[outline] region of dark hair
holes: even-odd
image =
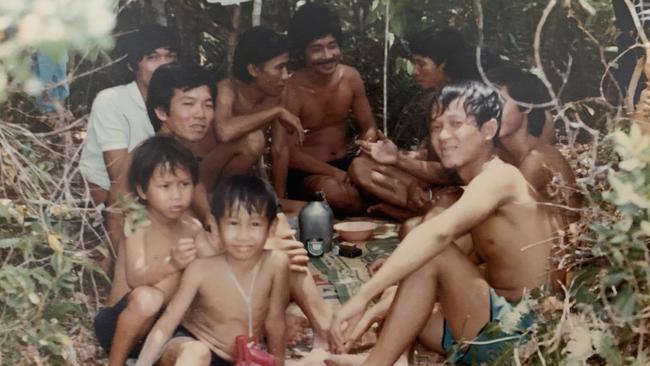
[[[141,27],[137,30],[127,35],[124,40],[121,46],[127,54],[127,63],[133,71],[137,71],[138,65],[143,58],[145,56],[159,48],[167,48],[176,53],[180,52],[180,39],[177,33],[171,29],[157,24],[150,24]]]
[[[249,29],[243,33],[234,51],[233,64],[233,75],[239,80],[246,83],[252,82],[254,78],[247,70],[248,65],[254,65],[259,67],[263,67],[264,63],[287,52],[288,52],[288,44],[285,36],[279,34],[268,28],[260,26],[256,26]]]
[[[512,66],[502,66],[487,72],[487,77],[489,81],[500,86],[505,86],[508,90],[508,95],[517,102],[521,102],[529,104],[542,104],[550,101],[551,97],[547,89],[541,80],[535,75],[531,73]],[[540,107],[534,107],[528,114],[528,132],[533,136],[540,136],[543,130],[546,117],[544,112],[548,108]],[[529,107],[518,104],[519,110],[523,112]]]
[[[161,108],[167,113],[169,113],[170,105],[175,89],[179,89],[183,91],[187,91],[204,85],[208,87],[213,101],[215,100],[217,91],[215,82],[211,78],[208,73],[203,67],[195,65],[183,65],[176,63],[162,65],[156,69],[151,78],[149,85],[146,104],[149,117],[155,131],[157,132],[161,127],[161,122],[155,112],[155,108]]]
[[[339,45],[342,46],[342,35],[340,21],[338,15],[325,5],[317,3],[309,3],[300,7],[293,16],[290,22],[288,33],[290,48],[290,56],[293,62],[298,66],[304,66],[305,51],[308,44],[314,40],[331,35],[335,38]]]
[[[237,208],[243,208],[249,213],[256,212],[264,215],[270,224],[275,220],[278,210],[278,201],[273,189],[268,183],[254,176],[248,175],[239,175],[225,178],[219,181],[213,192],[212,211],[213,216],[218,220],[223,217],[231,210]]]
[[[436,65],[444,64],[444,73],[452,80],[475,79],[479,76],[474,60],[471,48],[459,31],[451,28],[442,28],[433,26],[421,31],[410,38],[409,43],[411,55],[421,55],[429,58],[436,63]]]
[[[432,109],[432,120],[443,114],[448,108],[451,102],[460,98],[464,98],[463,108],[468,116],[474,116],[479,128],[486,122],[492,119],[497,120],[497,130],[493,140],[496,145],[498,138],[501,122],[501,103],[499,93],[488,85],[480,81],[470,80],[452,82],[445,86],[441,91]]]
[[[130,191],[137,195],[137,186],[145,191],[156,168],[163,167],[175,174],[175,169],[180,169],[185,170],[191,174],[193,184],[196,184],[198,180],[198,164],[195,157],[190,150],[185,147],[179,142],[173,138],[164,136],[154,136],[142,142],[133,152],[132,161],[128,173],[128,182]]]

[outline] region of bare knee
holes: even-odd
[[[348,174],[352,182],[357,185],[362,186],[368,184],[368,178],[371,171],[371,162],[367,157],[359,156],[353,160],[351,164],[348,169]]]
[[[179,353],[175,365],[180,366],[189,365],[209,365],[211,361],[211,352],[209,348],[203,343],[199,341],[189,341],[185,342],[179,346]]]
[[[330,195],[327,195],[329,204],[336,212],[340,212],[342,214],[349,215],[362,214],[365,210],[365,206],[361,197],[357,189],[350,184],[330,190]]]
[[[164,297],[162,291],[154,287],[146,286],[141,286],[134,289],[129,296],[128,308],[143,317],[148,318],[153,317],[159,313],[163,305]]]
[[[264,133],[260,130],[256,130],[246,135],[244,139],[242,149],[242,153],[251,159],[256,160],[263,155],[265,147],[265,138]]]

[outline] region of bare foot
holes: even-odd
[[[320,332],[316,332],[314,329],[314,339],[312,345],[312,350],[320,349],[325,350],[329,350],[329,343],[328,336],[325,332],[325,334],[320,334]]]
[[[309,326],[309,321],[304,317],[291,314],[286,314],[286,333],[287,345],[291,347],[303,341],[307,336],[307,329]]]
[[[361,365],[365,360],[367,356],[366,354],[360,355],[362,354],[331,354],[326,358],[325,363],[329,366],[354,366]]]
[[[325,364],[329,366],[355,366],[362,365],[367,358],[368,354],[331,354],[325,359]],[[408,361],[405,355],[401,355],[399,359],[394,364],[394,366],[408,366]]]

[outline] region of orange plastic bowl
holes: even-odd
[[[348,222],[343,222],[335,224],[333,228],[337,231],[341,238],[345,241],[353,242],[364,241],[368,239],[372,236],[373,232],[378,226],[376,223],[365,221],[350,221]]]

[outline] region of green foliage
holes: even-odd
[[[8,90],[23,90],[31,94],[37,94],[45,87],[31,75],[31,56],[35,50],[42,50],[57,58],[66,50],[86,53],[93,50],[112,47],[112,39],[108,35],[115,25],[115,19],[113,12],[116,0],[23,0],[21,1],[1,1],[0,6],[0,101],[4,100]]]

